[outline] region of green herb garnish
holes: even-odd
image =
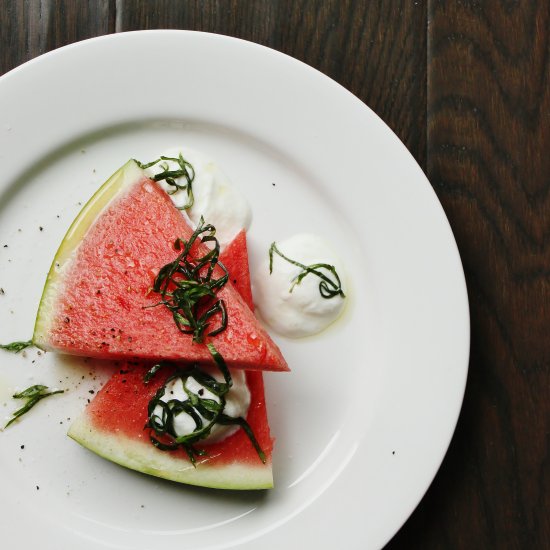
[[[265,463],[266,458],[250,427],[244,418],[234,418],[223,413],[226,402],[225,398],[232,385],[232,380],[228,369],[222,357],[210,342],[208,348],[212,355],[224,378],[224,382],[219,381],[196,365],[187,370],[177,369],[157,391],[155,395],[150,401],[148,407],[148,421],[146,427],[154,430],[155,436],[150,436],[151,442],[159,449],[165,451],[174,450],[181,447],[185,450],[192,464],[196,466],[196,457],[205,456],[206,451],[195,447],[196,443],[209,436],[215,424],[230,425],[237,425],[243,429],[257,452],[260,459]],[[196,426],[191,433],[178,437],[174,427],[175,417],[180,414],[188,414],[193,420]],[[182,401],[175,399],[164,400],[167,384],[177,379],[182,383],[184,390],[187,395],[187,400]],[[202,388],[196,393],[187,387],[186,382],[193,377]],[[218,398],[205,397],[203,388]]]
[[[206,333],[207,336],[214,336],[224,330],[227,325],[227,314],[224,302],[216,299],[216,292],[224,286],[228,279],[227,269],[218,261],[220,249],[219,244],[215,236],[215,228],[211,225],[205,225],[202,216],[197,228],[188,241],[177,239],[174,245],[177,251],[182,250],[175,261],[168,264],[161,268],[153,284],[153,291],[160,294],[161,301],[153,307],[163,304],[170,310],[177,327],[183,333],[193,335],[193,342],[203,343],[205,333],[210,326],[212,317],[220,313],[220,323],[218,327]],[[192,257],[191,251],[199,238],[202,243],[210,242],[214,243],[213,249],[208,249],[201,257],[194,249]],[[223,274],[219,278],[214,277],[214,271],[217,265],[222,269]]]
[[[30,339],[29,341],[18,341],[7,344],[0,344],[0,348],[13,353],[18,353],[25,349],[34,345]]]
[[[187,370],[179,369],[165,381],[148,404],[148,420],[146,426],[154,432],[149,441],[160,450],[167,451],[184,448],[192,464],[196,466],[196,457],[206,455],[206,450],[194,447],[199,441],[209,436],[215,424],[241,426],[257,452],[260,459],[265,463],[266,458],[245,418],[235,418],[224,414],[226,396],[232,385],[231,374],[222,356],[211,342],[203,342],[206,336],[212,337],[225,330],[227,323],[227,313],[223,300],[216,299],[216,294],[228,281],[228,271],[219,261],[219,244],[215,236],[215,228],[211,225],[205,225],[202,216],[199,224],[188,241],[177,239],[174,245],[176,250],[181,251],[175,261],[162,267],[153,284],[153,291],[161,295],[161,301],[153,307],[163,304],[171,311],[177,327],[183,333],[192,335],[194,342],[205,344],[223,377],[222,383],[196,365]],[[178,414],[186,414],[196,423],[193,432],[179,437],[173,425]],[[175,399],[164,400],[167,384],[175,380],[180,380],[188,398],[182,401]],[[196,393],[187,388],[186,383],[189,378],[193,378],[205,389],[218,398],[203,397],[204,389]],[[146,373],[143,383],[147,384],[163,364],[156,364]],[[196,249],[199,240],[203,243],[212,243],[212,247],[201,256]],[[218,313],[220,317],[219,327],[208,331],[212,317]],[[217,264],[221,267],[223,275],[215,278],[215,271]]]
[[[150,381],[158,371],[162,368],[163,364],[159,363],[160,364],[156,364],[149,369],[145,375],[143,380],[145,384],[148,384]]]
[[[330,299],[338,295],[345,299],[345,295],[342,289],[341,282],[335,267],[329,264],[323,263],[312,264],[307,266],[295,260],[293,260],[284,255],[277,247],[274,241],[269,250],[269,272],[272,273],[273,269],[273,255],[275,253],[290,263],[302,269],[302,271],[292,279],[292,283],[288,292],[292,293],[295,286],[300,284],[305,277],[312,274],[320,278],[319,291],[323,298]],[[324,270],[330,273],[334,278],[334,280],[324,273],[319,270]]]
[[[41,400],[47,397],[57,394],[64,393],[64,390],[59,390],[51,392],[47,391],[49,387],[42,385],[35,385],[13,395],[13,399],[25,399],[27,400],[24,406],[17,410],[12,414],[13,418],[3,427],[6,428],[11,425],[14,421],[26,413],[36,405]]]
[[[162,171],[152,177],[153,180],[158,182],[163,180],[173,188],[168,191],[168,195],[172,195],[181,190],[187,191],[187,202],[183,207],[176,207],[181,210],[185,210],[191,208],[194,203],[194,197],[192,188],[192,184],[195,178],[195,171],[191,163],[184,159],[181,152],[178,157],[170,157],[162,156],[158,159],[148,163],[142,163],[134,159],[140,168],[145,169],[149,168],[159,163]],[[178,163],[179,169],[170,170],[167,161],[172,161]],[[178,183],[175,179],[184,177],[185,181],[183,185]]]

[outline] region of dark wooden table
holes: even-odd
[[[0,74],[44,52],[75,41],[104,34],[138,29],[171,28],[200,30],[236,36],[275,48],[310,64],[344,85],[378,113],[404,142],[428,176],[450,220],[464,264],[471,306],[472,342],[469,379],[462,413],[449,452],[432,486],[410,519],[390,543],[388,549],[534,549],[550,548],[549,388],[550,340],[550,9],[549,1],[340,0],[182,0],[178,1],[122,0],[3,0],[0,4]]]

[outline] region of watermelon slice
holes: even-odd
[[[64,353],[108,359],[165,359],[192,362],[211,361],[210,354],[205,346],[193,342],[191,337],[179,331],[169,310],[163,306],[157,306],[160,296],[150,290],[161,267],[175,260],[178,253],[174,248],[176,238],[188,240],[193,232],[166,193],[141,170],[135,161],[129,161],[104,184],[86,205],[71,226],[58,251],[48,275],[37,317],[33,339],[34,344],[44,349]],[[279,349],[262,327],[232,284],[228,283],[216,295],[225,302],[229,322],[226,329],[215,337],[215,346],[230,367],[264,370],[287,371],[288,367]]]
[[[253,299],[252,296],[250,275],[246,235],[246,231],[243,229],[237,235],[228,245],[220,256],[220,261],[226,266],[229,271],[231,276],[230,281],[252,311],[254,311]]]
[[[184,450],[164,452],[154,447],[149,440],[148,431],[143,429],[147,419],[147,407],[149,401],[171,373],[162,371],[156,376],[160,378],[145,386],[143,379],[147,368],[142,365],[124,365],[97,394],[81,416],[74,421],[68,435],[90,450],[116,463],[141,472],[179,482],[214,488],[237,489],[264,489],[273,487],[271,459],[273,441],[270,435],[264,395],[263,373],[259,371],[246,371],[246,380],[251,396],[249,411],[246,419],[266,457],[266,462],[262,463],[251,442],[242,429],[220,442],[202,445],[208,456],[198,459],[195,467],[191,464]],[[220,256],[248,305],[253,307],[247,258],[246,237],[244,230]]]

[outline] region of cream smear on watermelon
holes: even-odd
[[[233,385],[225,397],[224,414],[233,418],[246,418],[251,399],[251,395],[246,383],[245,372],[241,370],[231,370]],[[204,399],[210,399],[219,403],[221,399],[192,377],[188,377],[185,381],[180,378],[171,379],[165,386],[165,394],[159,400],[166,402],[173,400],[183,402],[189,399],[187,391],[199,396]],[[174,429],[176,437],[181,437],[193,433],[197,428],[196,423],[190,415],[183,411],[174,417]],[[215,423],[204,442],[212,443],[221,441],[230,436],[240,428],[236,425],[224,425]],[[224,379],[220,372],[216,369],[205,366],[201,369],[214,377],[217,381],[223,383]],[[158,404],[153,413],[162,416],[162,408]],[[209,423],[195,408],[195,411],[204,423]]]
[[[277,254],[273,254],[271,275],[269,257],[263,259],[257,269],[253,271],[253,288],[256,305],[262,319],[279,334],[292,338],[297,338],[314,335],[324,330],[338,318],[342,312],[345,304],[345,296],[336,295],[328,299],[321,294],[319,287],[320,278],[312,274],[305,276],[298,284],[292,285],[304,270]],[[329,244],[317,235],[302,233],[276,243],[277,249],[289,258],[305,265],[326,264],[334,267],[338,275],[343,278],[344,270],[342,263]],[[319,270],[328,276],[332,274],[325,269]]]
[[[178,158],[180,154],[192,165],[195,175],[192,187],[194,200],[192,206],[185,211],[195,229],[202,215],[206,223],[212,223],[216,228],[216,235],[222,250],[229,244],[242,229],[248,230],[252,217],[251,207],[243,194],[235,187],[213,159],[201,152],[187,147],[174,147],[162,153],[162,157]],[[188,193],[182,189],[173,193],[174,187],[163,180],[158,182],[161,187],[169,193],[176,207],[183,209],[188,202]],[[176,161],[167,160],[146,169],[147,174],[152,177],[166,170],[176,170],[180,167]],[[175,178],[176,183],[186,186],[185,178]]]

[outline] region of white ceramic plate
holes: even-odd
[[[166,148],[183,143],[211,154],[249,198],[255,214],[250,234],[253,265],[272,242],[305,230],[320,234],[337,246],[348,269],[349,304],[343,319],[319,337],[300,341],[278,340],[293,372],[266,375],[270,425],[277,441],[274,459],[275,489],[267,492],[238,493],[196,489],[158,480],[123,469],[86,451],[65,436],[67,426],[108,374],[96,364],[28,351],[26,356],[1,353],[0,406],[4,418],[17,406],[10,393],[36,383],[69,389],[65,395],[42,402],[19,423],[0,433],[0,538],[9,546],[22,543],[55,549],[252,548],[275,549],[305,541],[313,548],[331,548],[345,541],[349,548],[378,548],[384,545],[412,512],[432,480],[446,452],[460,410],[467,372],[469,333],[467,297],[459,255],[445,215],[423,173],[397,138],[364,104],[330,79],[300,62],[264,47],[222,36],[180,31],[152,31],[102,37],[63,48],[23,65],[0,79],[0,288],[0,342],[29,338],[46,272],[62,236],[83,203],[110,173],[132,156],[147,161]]]

